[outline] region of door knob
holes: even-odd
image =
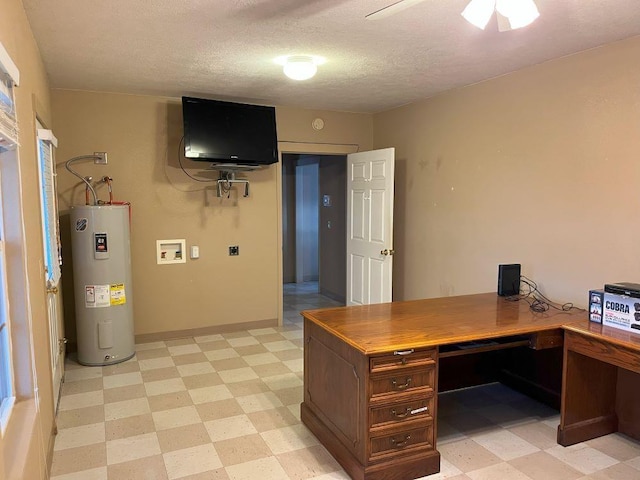
[[[392,249],[383,249],[385,250],[381,250],[380,254],[385,256],[390,255],[394,255],[395,251]]]

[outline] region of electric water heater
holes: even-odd
[[[71,231],[78,354],[78,362],[84,365],[107,365],[124,361],[132,357],[135,353],[134,344],[129,209],[128,205],[84,205],[71,207],[70,221]]]

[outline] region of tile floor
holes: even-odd
[[[299,420],[299,404],[302,399],[302,330],[298,311],[337,304],[316,294],[317,284],[287,287],[285,291],[285,326],[136,345],[136,356],[127,362],[106,367],[83,367],[69,358],[58,418],[59,433],[56,438],[51,476],[55,480],[187,479],[192,480],[326,480],[350,478]],[[442,454],[441,473],[426,478],[460,480],[635,480],[640,479],[640,443],[616,434],[567,448],[556,445],[555,436],[559,413],[499,384],[442,394],[439,398],[438,448]]]

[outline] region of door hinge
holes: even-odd
[[[58,340],[59,348],[58,353],[61,354],[64,352],[65,346],[68,342],[68,338],[64,337]]]

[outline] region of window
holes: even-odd
[[[2,205],[0,201],[0,432],[4,432],[14,400],[12,370],[12,364],[11,345],[9,332],[10,328],[7,307],[7,301],[5,248],[4,225],[2,211]],[[0,192],[0,198],[2,198],[1,190]]]
[[[19,83],[19,71],[2,45],[0,43],[0,437],[3,436],[10,416],[15,399],[14,358],[12,347],[8,300],[9,294],[7,279],[7,248],[8,244],[5,232],[7,216],[3,206],[12,204],[4,201],[6,191],[3,191],[3,178],[4,172],[2,168],[8,162],[16,162],[17,158],[15,150],[18,145],[18,128],[13,89]]]
[[[0,43],[0,149],[7,150],[15,149],[18,143],[18,127],[16,117],[13,91],[14,85],[18,85],[19,72],[6,51]]]

